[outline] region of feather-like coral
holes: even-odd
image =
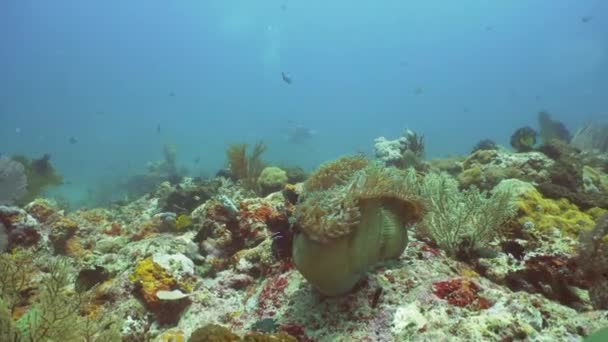
[[[258,188],[257,181],[259,176],[264,168],[264,164],[261,158],[266,149],[266,145],[260,141],[253,148],[251,155],[247,155],[248,144],[233,144],[228,147],[226,151],[226,155],[232,177],[240,181],[245,188],[257,192]]]
[[[423,227],[425,232],[443,249],[450,255],[455,255],[461,252],[468,252],[490,241],[499,234],[499,227],[506,221],[514,216],[516,212],[515,194],[507,189],[493,192],[490,196],[474,187],[461,192],[458,188],[458,182],[446,174],[428,174],[420,186],[420,192],[427,203],[428,211],[425,216]]]

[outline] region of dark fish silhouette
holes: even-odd
[[[74,144],[78,143],[78,142],[77,138],[76,138],[72,136],[73,137],[70,137],[68,141],[69,141],[70,144]]]
[[[170,93],[169,91],[169,96],[172,97],[176,96],[175,95],[175,94],[172,90]]]
[[[157,124],[156,132],[159,133],[161,132],[161,125],[159,124]]]
[[[581,18],[581,22],[586,23],[590,22],[593,18],[592,16],[584,16],[582,17]]]
[[[292,84],[292,79],[289,75],[284,72],[281,72],[281,75],[284,82],[288,84]]]

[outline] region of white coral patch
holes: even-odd
[[[404,306],[399,307],[396,312],[393,319],[393,329],[392,329],[395,334],[402,334],[406,329],[410,329],[416,331],[424,327],[428,322],[428,321],[421,312],[419,307],[419,303],[417,301]]]

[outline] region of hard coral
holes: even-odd
[[[533,223],[534,229],[540,232],[546,232],[552,229],[557,229],[564,234],[576,237],[582,232],[592,229],[594,222],[593,218],[587,213],[582,211],[575,205],[571,203],[566,199],[554,200],[544,198],[537,190],[531,190],[520,196],[517,202],[519,210],[518,222],[523,225],[529,222]]]
[[[320,169],[319,173],[311,176],[295,212],[296,224],[300,231],[294,238],[293,256],[296,267],[319,291],[327,295],[339,295],[350,291],[363,276],[369,268],[381,261],[399,257],[407,244],[407,227],[421,219],[423,210],[421,201],[415,194],[416,172],[412,169],[405,172],[392,168],[385,168],[375,165],[365,167],[366,161],[362,159],[343,159]],[[337,169],[337,173],[330,173],[329,169]],[[338,167],[343,162],[345,167]]]
[[[467,188],[474,185],[483,190],[490,190],[502,180],[510,178],[516,178],[527,181],[540,182],[547,181],[549,175],[546,170],[552,166],[554,162],[541,153],[535,152],[512,154],[496,150],[480,150],[471,154],[463,163],[463,171],[457,177],[460,184],[461,188]]]
[[[272,166],[263,169],[257,180],[258,186],[262,195],[264,196],[282,189],[288,181],[288,177],[286,172],[280,168]]]
[[[179,320],[179,315],[184,308],[189,304],[188,298],[172,301],[161,301],[157,296],[157,291],[169,291],[177,289],[189,292],[190,288],[184,284],[179,282],[176,278],[171,275],[149,257],[138,263],[134,271],[130,276],[130,280],[138,286],[137,293],[149,309],[154,313],[159,324],[176,324]]]

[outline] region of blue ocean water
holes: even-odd
[[[67,184],[55,191],[76,202],[86,197],[87,189],[145,171],[146,162],[161,159],[164,144],[173,144],[177,148],[179,165],[189,168],[191,175],[213,175],[225,162],[224,150],[228,144],[264,140],[269,147],[264,159],[271,163],[303,166],[307,170],[339,155],[362,151],[372,154],[374,137],[396,138],[407,127],[425,136],[428,158],[468,152],[479,139],[490,138],[507,146],[511,133],[520,126],[536,126],[536,112],[546,110],[573,130],[584,123],[608,118],[608,2],[597,0],[421,1],[219,0],[144,1],[2,0],[0,4],[0,153],[36,157],[48,152]],[[298,145],[287,142],[286,135],[295,124],[317,131],[312,138]],[[289,86],[281,78],[282,71],[294,79]]]

